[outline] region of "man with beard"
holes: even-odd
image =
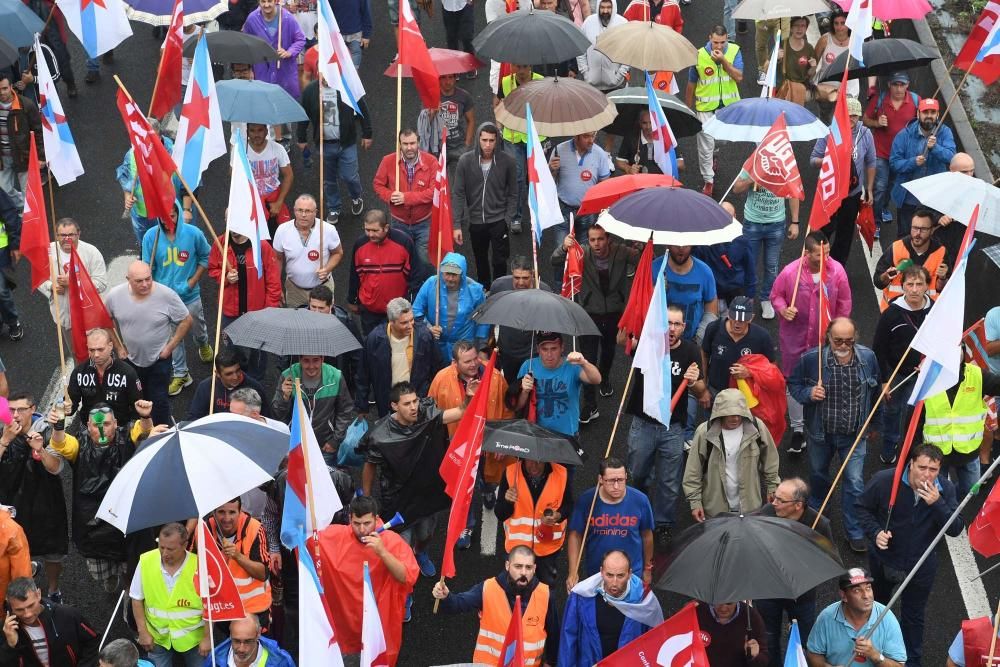
[[[520,597],[525,665],[535,667],[542,665],[553,666],[558,663],[560,621],[554,599],[547,585],[538,581],[535,575],[535,556],[529,548],[522,545],[513,548],[508,555],[504,572],[479,584],[464,592],[452,595],[443,580],[435,584],[431,594],[441,601],[441,612],[454,614],[474,611],[480,613],[480,628],[471,662],[479,664],[494,664],[498,659],[511,618],[514,601]]]
[[[423,264],[429,263],[428,244],[433,195],[436,181],[437,162],[432,155],[419,149],[418,132],[406,127],[398,135],[400,149],[383,157],[376,172],[373,183],[374,189],[379,198],[389,205],[392,228],[401,231],[411,239]]]
[[[319,543],[323,564],[323,584],[336,626],[337,641],[346,657],[361,651],[362,611],[363,606],[361,581],[364,561],[368,565],[373,594],[379,609],[386,641],[386,658],[389,665],[394,665],[401,647],[404,604],[417,580],[419,569],[411,549],[397,533],[384,529],[376,500],[367,495],[354,497],[349,504],[349,525],[332,524],[319,532]]]
[[[614,63],[605,55],[596,49],[595,45],[599,36],[608,29],[627,23],[626,19],[616,12],[614,0],[600,0],[597,13],[591,15],[584,20],[581,29],[584,34],[590,41],[590,45],[585,53],[577,57],[578,68],[585,81],[605,93],[622,86],[629,71],[629,66]]]

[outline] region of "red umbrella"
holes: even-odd
[[[636,191],[652,187],[678,187],[682,185],[679,181],[668,175],[643,173],[645,174],[626,175],[609,179],[589,188],[581,203],[577,215],[582,215],[598,213],[608,208],[620,199]]]
[[[429,53],[439,75],[459,74],[475,70],[485,65],[472,54],[462,51],[439,48],[430,48]],[[394,60],[384,72],[385,76],[395,77],[397,66]],[[412,77],[410,66],[404,65],[402,69],[402,77]]]

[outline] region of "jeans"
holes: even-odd
[[[234,346],[227,341],[227,343],[236,353],[240,359],[241,365],[248,375],[262,383],[267,369],[268,361],[267,353],[262,350],[241,346]],[[223,330],[238,318],[222,315],[222,326]]]
[[[358,162],[357,143],[350,146],[342,146],[339,141],[323,141],[324,172],[323,189],[327,212],[339,212],[341,205],[341,197],[338,182],[338,176],[347,186],[349,194],[352,199],[359,199],[362,195],[362,188],[358,168]]]
[[[882,436],[882,458],[888,460],[895,456],[903,434],[910,418],[911,411],[908,407],[907,399],[912,391],[915,379],[911,379],[894,390],[883,403]]]
[[[174,667],[174,656],[181,656],[185,667],[203,667],[205,659],[199,655],[198,648],[196,647],[182,653],[172,649],[169,650],[159,645],[154,645],[153,649],[147,654],[147,659],[153,663],[154,667]]]
[[[2,163],[2,168],[0,168],[0,188],[8,195],[19,210],[23,209],[24,201],[24,192],[26,188],[27,180],[27,171],[21,172],[17,172],[11,161],[0,157],[0,163]]]
[[[515,220],[522,220],[523,206],[527,196],[527,174],[526,170],[527,148],[526,143],[511,143],[504,140],[503,147],[505,152],[514,157],[517,169],[518,190],[517,195],[517,206],[515,216]]]
[[[362,46],[360,40],[354,40],[346,43],[351,55],[352,62],[357,70],[361,67],[362,59]]]
[[[816,601],[814,592],[810,591],[798,599],[771,599],[755,600],[754,605],[761,616],[765,626],[770,667],[781,667],[784,663],[780,648],[782,633],[782,614],[787,614],[789,620],[796,620],[799,628],[801,643],[805,646],[816,618]]]
[[[426,271],[426,267],[430,265],[428,253],[428,247],[430,227],[430,218],[414,224],[408,224],[392,219],[391,224],[392,228],[397,230],[407,235],[412,241],[420,259],[422,266],[419,273],[423,276]],[[414,273],[418,273],[417,267],[410,267]],[[430,273],[436,273],[438,267],[435,266]]]
[[[891,212],[889,210],[889,203],[890,182],[891,172],[889,160],[885,158],[876,158],[876,172],[873,191],[873,211],[876,223],[887,222],[892,220]]]
[[[476,266],[476,277],[479,283],[485,286],[491,285],[494,278],[506,275],[507,269],[507,261],[510,254],[510,246],[506,221],[502,219],[486,224],[469,224],[469,234]],[[443,230],[442,234],[447,234],[448,230]],[[492,262],[490,258],[490,252],[492,248]]]
[[[446,10],[441,11],[446,33],[447,49],[458,50],[461,41],[461,50],[470,53],[474,53],[472,42],[474,31],[475,16],[473,3],[469,2],[460,10],[455,12]]]
[[[681,495],[681,484],[684,465],[683,456],[683,426],[678,423],[672,423],[669,428],[655,420],[637,416],[632,419],[628,437],[627,465],[636,487],[647,493],[653,501],[654,521],[657,526],[673,527],[676,519],[675,507]],[[655,487],[650,489],[650,482],[655,483]],[[655,479],[653,474],[655,462]]]
[[[758,257],[762,254],[763,270],[762,278],[758,290],[758,301],[770,300],[770,293],[776,278],[778,270],[780,251],[785,238],[785,223],[759,223],[744,221],[743,228],[743,235],[749,247],[751,256],[756,267]]]
[[[836,453],[838,461],[842,461],[853,443],[855,436],[848,434],[833,434],[815,433],[811,427],[806,430],[810,463],[810,491],[809,506],[818,510],[830,489],[832,478],[830,472],[830,467]],[[848,539],[862,539],[864,535],[856,513],[855,505],[864,488],[863,470],[867,447],[867,439],[862,437],[850,458],[843,477],[842,507],[844,528]]]
[[[736,27],[736,22],[733,17],[733,13],[736,7],[739,3],[739,0],[723,0],[723,24],[726,29],[728,34],[728,39],[735,44],[737,38]]]
[[[935,579],[937,564],[935,559],[925,563],[903,591],[900,600],[900,612],[898,617],[907,655],[906,667],[920,667],[921,663],[926,603],[929,597]],[[868,563],[870,572],[874,580],[872,584],[874,599],[883,604],[888,604],[894,589],[908,573],[886,568],[873,552],[869,550]]]
[[[600,332],[600,336],[582,336],[577,338],[578,348],[586,359],[597,366],[602,376],[602,382],[610,383],[610,373],[614,361],[616,348],[617,325],[622,313],[613,313],[606,315],[591,315],[591,318]],[[584,417],[592,410],[596,409],[597,385],[583,384],[582,390],[581,413]]]
[[[981,465],[977,455],[965,464],[959,465],[948,465],[942,462],[940,476],[949,480],[949,471],[954,472],[951,478],[956,487],[956,495],[959,502],[966,496],[973,485],[978,481],[981,474]]]
[[[11,325],[16,325],[19,321],[19,317],[16,306],[13,299],[13,295],[5,275],[3,271],[0,271],[0,318],[4,324]]]
[[[860,190],[859,193],[847,197],[843,199],[839,208],[833,215],[830,222],[821,229],[831,240],[830,256],[846,267],[853,239],[856,234],[856,222],[860,206]]]
[[[186,305],[193,321],[189,333],[198,347],[208,344],[208,336],[202,300],[199,298]],[[172,367],[173,377],[185,377],[188,373],[188,368],[186,356],[186,349],[183,339],[174,349],[172,355]]]
[[[168,394],[168,387],[171,377],[171,361],[167,359],[160,359],[149,367],[143,367],[135,366],[136,371],[143,388],[143,397],[153,403],[152,414],[151,414],[154,424],[172,424],[170,398]]]
[[[136,236],[137,242],[140,248],[145,234],[148,230],[156,226],[157,222],[156,219],[141,216],[136,213],[134,206],[130,211],[133,230]]]

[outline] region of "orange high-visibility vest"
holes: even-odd
[[[480,627],[472,662],[484,665],[493,665],[498,663],[505,636],[512,617],[512,611],[505,592],[494,577],[484,581],[483,596],[483,609],[481,613]],[[542,663],[546,636],[545,623],[550,591],[546,584],[539,582],[532,593],[527,606],[522,616],[522,634],[526,667],[539,667]]]
[[[262,581],[254,578],[234,559],[229,559],[228,566],[238,589],[245,610],[249,613],[259,613],[269,610],[272,603],[272,599],[270,583],[266,579]],[[241,512],[238,519],[235,536],[237,549],[246,557],[250,557],[254,541],[262,529],[259,521],[251,517],[246,512]],[[209,527],[214,534],[217,529],[217,524],[213,516],[209,520]]]
[[[936,271],[944,259],[946,247],[942,246],[928,254],[922,265],[930,273],[927,295],[934,301],[938,296]],[[901,284],[903,275],[899,274],[891,280],[889,284],[883,288],[881,297],[879,301],[880,310],[884,312],[888,307],[892,300],[904,294]],[[892,266],[898,266],[900,262],[910,257],[909,251],[901,240],[896,240],[892,245]]]
[[[537,502],[533,501],[531,493],[519,464],[508,466],[505,472],[509,488],[517,489],[518,499],[514,506],[513,513],[504,523],[505,539],[505,550],[509,553],[515,546],[522,545],[532,549],[536,556],[547,556],[557,552],[563,545],[568,517],[564,517],[561,522],[553,526],[542,525],[542,520],[545,509],[557,510],[562,504],[566,488],[567,472],[565,467],[556,463],[551,463],[552,469]]]

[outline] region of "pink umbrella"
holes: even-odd
[[[873,5],[873,15],[877,18],[883,20],[907,19],[914,20],[923,19],[932,9],[931,5],[925,0],[880,0],[876,1]],[[849,12],[853,0],[834,0],[845,12]]]
[[[475,70],[484,65],[484,63],[471,54],[462,51],[439,48],[430,48],[429,53],[439,75],[459,74]],[[396,65],[394,60],[385,71],[383,75],[392,77],[396,76]],[[402,77],[412,77],[409,65],[404,65],[402,71]]]

